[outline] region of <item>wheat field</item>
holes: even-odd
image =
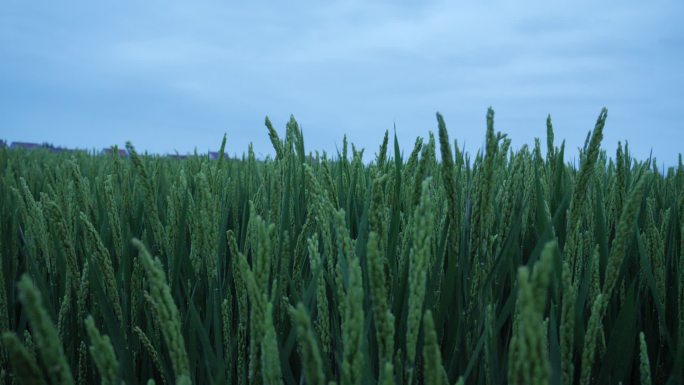
[[[275,156],[257,160],[251,146],[242,157],[223,156],[228,141],[224,136],[218,161],[199,154],[183,160],[140,154],[128,143],[128,156],[0,149],[0,368],[0,384],[240,384],[287,385],[436,384],[684,384],[684,164],[663,170],[653,159],[634,160],[626,143],[611,155],[600,149],[608,111],[603,109],[580,152],[568,156],[564,144],[555,142],[551,119],[547,118],[546,143],[512,150],[510,138],[494,129],[494,111],[488,110],[485,148],[471,156],[450,139],[444,119],[437,113],[436,135],[418,139],[406,156],[387,132],[372,157],[345,140],[340,153],[307,152],[299,125],[292,117],[282,135],[265,119]]]

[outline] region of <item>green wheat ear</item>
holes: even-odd
[[[417,344],[425,298],[427,274],[432,258],[432,229],[434,221],[433,208],[430,192],[431,177],[423,181],[421,199],[413,214],[413,245],[410,251],[409,262],[409,288],[406,341],[407,357],[407,370],[410,383],[413,373],[413,367],[416,357]]]
[[[110,254],[104,245],[97,231],[87,217],[85,213],[80,212],[80,219],[85,229],[86,236],[90,246],[91,250],[95,255],[95,260],[100,272],[103,276],[105,291],[119,323],[123,325],[123,312],[120,304],[117,284]]]
[[[348,274],[349,278],[347,287],[344,293],[344,304],[342,316],[342,326],[343,358],[341,374],[341,385],[359,385],[363,383],[363,376],[366,363],[363,348],[365,335],[364,330],[364,321],[365,317],[363,305],[364,303],[364,294],[362,272],[359,259],[349,245],[349,252],[346,256],[348,265]],[[343,221],[342,212],[338,212],[337,220],[339,225]]]
[[[450,222],[449,235],[449,250],[448,255],[455,257],[458,246],[457,226],[459,225],[458,210],[458,199],[455,177],[455,167],[447,129],[442,115],[437,113],[439,141],[442,160],[442,166],[441,171],[443,184],[446,192],[446,197],[448,208],[448,217]],[[418,188],[418,180],[416,184],[415,197],[417,198]],[[425,155],[431,154],[426,151]]]
[[[510,344],[508,376],[508,383],[512,385],[532,384],[537,385],[548,384],[551,377],[551,368],[548,355],[546,331],[544,317],[543,318],[547,295],[546,291],[549,285],[553,260],[553,255],[557,247],[556,242],[547,242],[542,252],[540,260],[535,263],[531,277],[528,267],[520,267],[518,271],[518,281],[519,289],[513,323],[513,333]]]
[[[33,336],[43,363],[47,369],[48,375],[53,384],[68,385],[74,385],[74,380],[61,343],[58,337],[57,331],[42,303],[41,294],[27,275],[23,275],[18,284],[19,292],[19,298],[27,315],[28,321],[31,326]]]
[[[574,346],[575,320],[575,310],[577,294],[577,285],[572,283],[572,273],[570,265],[566,260],[562,265],[562,303],[560,333],[561,365],[562,376],[564,384],[572,384],[573,380],[575,367],[573,358]]]
[[[132,329],[138,338],[142,347],[150,357],[157,371],[161,373],[162,369],[161,361],[158,353],[145,333],[137,325]],[[164,384],[166,384],[166,380],[163,376]]]
[[[581,360],[581,383],[590,383],[592,369],[596,354],[598,337],[602,326],[602,314],[606,301],[601,293],[595,299],[591,308],[591,314],[588,323],[584,339],[584,343]]]
[[[2,335],[2,342],[8,354],[11,367],[14,373],[16,381],[20,385],[46,385],[44,379],[35,359],[17,337],[12,333],[7,332]]]
[[[296,308],[290,307],[289,312],[293,322],[296,328],[304,367],[304,378],[307,384],[312,385],[325,385],[325,379],[323,371],[323,363],[320,351],[313,330],[309,316],[301,302]]]
[[[7,330],[9,330],[8,305],[8,300],[6,288],[5,284],[5,280],[4,271],[0,271],[0,332]],[[3,253],[2,242],[0,239],[0,266],[4,266],[4,261],[7,259]],[[2,355],[2,348],[0,344],[0,355]],[[0,363],[3,361],[0,357]]]
[[[577,182],[575,186],[571,202],[570,213],[568,219],[568,231],[573,232],[579,223],[580,206],[586,197],[589,183],[594,173],[596,164],[600,150],[600,146],[603,136],[603,130],[607,117],[607,109],[603,108],[598,118],[589,144],[588,151],[583,160],[578,176]]]
[[[189,362],[181,329],[180,316],[170,291],[162,265],[158,258],[153,259],[142,242],[137,239],[133,239],[132,243],[139,251],[139,256],[148,278],[148,282],[150,287],[150,296],[156,317],[158,323],[169,351],[177,383],[185,383],[190,384],[189,375]]]
[[[102,379],[102,385],[118,385],[118,375],[119,365],[110,340],[108,336],[102,336],[96,326],[91,315],[85,321],[86,330],[91,341],[90,352]]]
[[[369,286],[371,298],[371,308],[374,319],[378,349],[378,358],[381,363],[392,362],[394,352],[395,318],[391,311],[386,287],[385,264],[385,258],[379,250],[378,234],[375,232],[370,232],[367,247],[367,267],[369,279]]]
[[[650,364],[648,355],[647,346],[644,333],[640,331],[639,335],[640,355],[640,371],[641,385],[650,385],[652,384]]]
[[[278,348],[278,343],[275,328],[273,324],[273,304],[269,301],[266,305],[266,316],[264,322],[264,328],[265,332],[263,340],[261,344],[262,377],[264,385],[277,385],[282,384],[282,372],[280,362],[280,356]]]
[[[442,385],[446,385],[443,381],[445,377],[444,369],[442,365],[442,361],[439,344],[432,314],[429,310],[424,313],[423,322],[424,346],[423,350],[424,370],[425,384]]]
[[[632,230],[637,220],[644,192],[646,190],[648,175],[644,175],[639,180],[629,196],[621,214],[617,230],[608,259],[603,287],[604,301],[608,302],[611,296],[617,282],[620,268],[627,252],[627,241],[631,235]]]
[[[265,124],[267,128],[269,133],[269,137],[274,148],[276,155],[276,160],[283,159],[284,155],[283,145],[282,142],[278,136],[277,131],[273,127],[272,123],[267,116],[265,119]]]
[[[390,362],[386,362],[383,367],[382,369],[382,373],[381,375],[378,383],[382,385],[394,385],[395,383],[394,372],[394,367],[392,363]]]

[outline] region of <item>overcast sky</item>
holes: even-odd
[[[475,151],[483,146],[486,108],[491,105],[496,111],[495,128],[509,134],[515,147],[545,136],[545,117],[550,112],[558,139],[566,139],[571,160],[604,105],[609,111],[603,147],[613,152],[618,140],[628,140],[635,155],[645,159],[651,150],[658,159],[673,165],[684,141],[684,3],[680,1],[538,1],[422,2],[330,1],[246,2],[154,1],[46,1],[4,0],[0,6],[0,137],[10,141],[48,142],[69,147],[98,148],[131,140],[139,149],[159,153],[217,150],[224,131],[228,134],[228,152],[241,154],[252,141],[258,155],[273,153],[263,121],[267,114],[281,133],[289,116],[293,113],[303,128],[308,149],[334,152],[345,134],[371,156],[375,153],[385,130],[395,127],[405,153],[410,152],[414,138],[436,130],[435,111],[443,112],[451,137]]]

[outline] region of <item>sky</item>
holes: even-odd
[[[55,1],[3,0],[0,6],[0,140],[46,142],[61,146],[96,149],[132,141],[138,150],[160,154],[217,151],[224,133],[228,136],[227,153],[242,154],[251,142],[258,157],[273,153],[263,121],[268,115],[282,136],[289,116],[294,115],[304,131],[307,149],[335,153],[345,134],[356,146],[365,148],[367,161],[374,156],[386,130],[395,131],[407,156],[416,137],[437,131],[435,112],[443,113],[451,136],[472,153],[483,147],[488,106],[496,110],[495,129],[507,133],[515,149],[539,137],[545,142],[545,118],[551,113],[557,141],[565,138],[567,159],[572,161],[603,106],[609,108],[603,147],[613,155],[618,141],[628,141],[634,155],[644,160],[652,152],[659,162],[674,165],[684,140],[684,1],[476,1],[324,1],[253,2],[149,0]]]

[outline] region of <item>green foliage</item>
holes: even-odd
[[[101,378],[101,385],[116,385],[118,382],[118,374],[119,366],[110,340],[108,336],[102,336],[96,326],[92,317],[88,317],[85,322],[87,333],[91,342],[90,351],[92,358],[96,365]]]
[[[30,325],[33,337],[35,341],[43,364],[44,364],[51,382],[56,384],[65,385],[73,385],[74,383],[71,371],[64,352],[62,344],[58,337],[56,329],[43,305],[42,296],[29,277],[24,275],[19,282],[19,298],[26,312]]]
[[[11,368],[15,375],[17,383],[28,385],[44,385],[46,383],[33,355],[29,352],[19,339],[13,333],[4,333],[2,337],[2,343],[8,354]]]
[[[172,362],[176,381],[180,381],[184,377],[189,377],[189,364],[184,341],[183,336],[181,332],[180,317],[178,310],[170,291],[163,268],[159,259],[153,259],[150,255],[145,246],[138,240],[134,238],[133,243],[140,253],[139,255],[146,273],[150,290],[148,299],[153,307],[155,318],[162,333]]]
[[[529,384],[544,385],[549,383],[551,372],[550,363],[548,359],[548,342],[546,334],[546,324],[543,318],[547,300],[547,291],[551,274],[553,253],[556,246],[554,242],[549,242],[544,248],[540,260],[535,264],[531,277],[528,267],[520,267],[518,271],[518,283],[519,291],[513,323],[513,333],[510,344],[508,375],[508,383],[518,385]]]
[[[418,139],[406,158],[387,132],[370,163],[364,162],[364,151],[344,139],[339,154],[307,153],[300,124],[292,117],[280,137],[268,119],[264,122],[276,156],[258,160],[251,145],[242,157],[225,157],[225,135],[218,162],[200,154],[183,160],[139,153],[128,143],[129,157],[0,149],[0,384],[312,384],[470,384],[680,384],[684,377],[684,164],[661,172],[654,162],[632,159],[627,144],[620,144],[613,160],[600,147],[608,115],[603,109],[579,154],[579,167],[569,161],[548,116],[546,123],[546,157],[538,140],[533,148],[521,147],[494,129],[494,111],[487,111],[485,148],[471,157],[450,140],[444,116],[437,114],[436,135]]]

